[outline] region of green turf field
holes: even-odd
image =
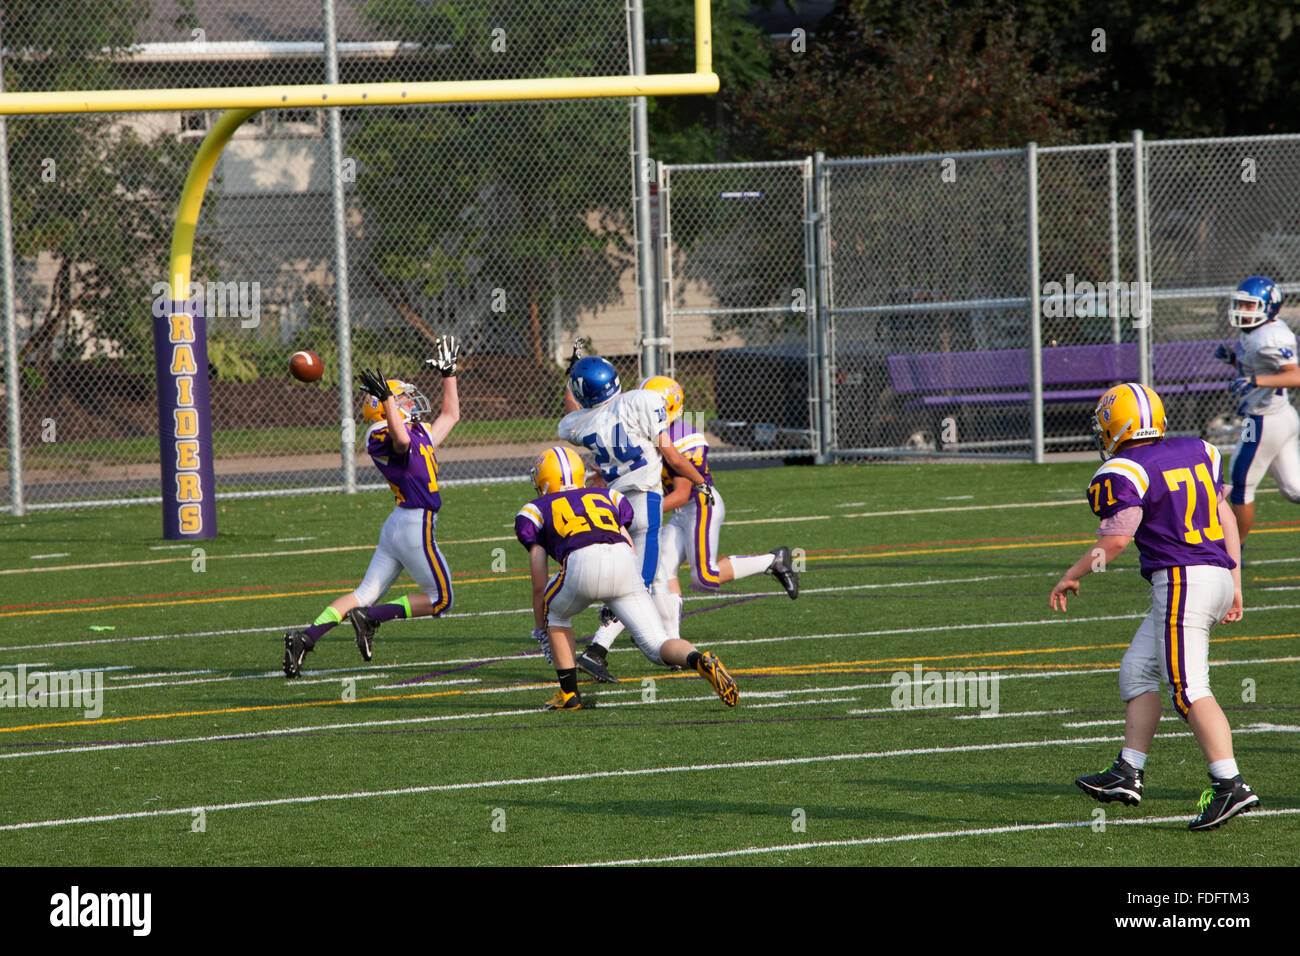
[[[711,865],[1292,865],[1300,850],[1299,719],[1300,512],[1271,491],[1261,494],[1248,553],[1245,620],[1213,632],[1211,682],[1234,727],[1237,759],[1264,808],[1205,835],[1185,831],[1207,774],[1193,738],[1169,710],[1147,766],[1147,793],[1139,809],[1093,803],[1072,780],[1111,763],[1123,737],[1115,667],[1149,601],[1132,548],[1107,573],[1088,577],[1064,617],[1047,609],[1050,587],[1091,540],[1096,525],[1081,496],[1094,463],[788,468],[720,473],[728,510],[722,553],[797,547],[805,556],[801,598],[791,603],[768,576],[746,579],[713,596],[687,591],[682,635],[720,656],[740,682],[740,706],[728,710],[699,677],[666,674],[620,638],[609,661],[622,686],[582,685],[593,710],[541,713],[555,679],[532,643],[524,551],[510,537],[514,512],[533,495],[528,484],[447,489],[437,535],[455,577],[455,609],[443,619],[383,624],[371,665],[361,662],[347,624],[326,635],[293,683],[281,676],[282,636],[359,582],[392,499],[381,493],[230,501],[219,505],[220,539],[192,546],[160,541],[157,505],[0,518],[0,674],[84,668],[103,674],[102,715],[87,718],[83,699],[55,707],[0,706],[0,858],[11,864],[310,864],[523,865],[682,860]],[[900,672],[985,673],[985,706],[896,708]],[[595,609],[577,618],[580,635],[595,629]]]

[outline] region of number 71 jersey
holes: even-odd
[[[541,545],[551,558],[562,564],[572,551],[594,544],[623,542],[622,528],[630,524],[634,516],[632,506],[622,494],[614,490],[581,488],[552,493],[530,501],[517,514],[514,526],[516,536],[526,549],[535,544]]]
[[[1226,550],[1224,531],[1217,515],[1222,459],[1214,445],[1192,437],[1172,437],[1126,450],[1105,462],[1092,477],[1087,494],[1090,507],[1103,520],[1134,506],[1142,510],[1141,522],[1134,536],[1141,558],[1141,574],[1149,581],[1156,570],[1169,567],[1207,565],[1232,569],[1235,565]]]

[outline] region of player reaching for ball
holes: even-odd
[[[1210,629],[1218,623],[1238,621],[1243,617],[1237,523],[1220,484],[1221,456],[1213,445],[1192,437],[1165,438],[1166,422],[1163,404],[1154,391],[1139,384],[1123,384],[1104,392],[1093,416],[1102,462],[1087,489],[1089,505],[1100,520],[1099,543],[1069,568],[1050,593],[1049,606],[1065,612],[1067,592],[1078,594],[1080,578],[1114,560],[1132,540],[1137,542],[1142,576],[1151,584],[1152,607],[1135,634],[1119,668],[1120,694],[1126,705],[1125,740],[1119,756],[1110,768],[1077,779],[1076,785],[1098,801],[1137,805],[1143,795],[1145,762],[1161,716],[1160,684],[1162,672],[1176,713],[1188,723],[1209,765],[1211,786],[1203,792],[1189,830],[1212,830],[1236,815],[1259,806],[1259,798],[1242,779],[1235,760],[1230,725],[1209,688],[1208,647]]]
[[[661,526],[658,548],[659,554],[656,575],[650,589],[670,637],[679,637],[682,601],[677,572],[684,560],[689,565],[694,585],[712,591],[731,581],[763,573],[773,574],[791,599],[798,598],[799,576],[793,569],[790,549],[784,546],[768,553],[722,556],[718,554],[719,535],[726,512],[723,499],[708,468],[708,439],[683,419],[684,393],[679,383],[665,376],[655,376],[642,381],[641,388],[663,396],[669,423],[667,436],[682,456],[696,467],[712,490],[711,500],[693,490],[690,479],[665,461],[661,474],[664,491],[662,509],[673,514]],[[602,622],[585,656],[590,656],[597,647],[607,651],[623,626],[617,619]]]
[[[515,517],[515,534],[528,551],[536,637],[556,671],[559,689],[543,709],[572,710],[584,706],[578,691],[572,616],[594,603],[607,602],[626,623],[639,649],[652,663],[693,669],[709,682],[726,706],[735,706],[739,698],[736,683],[714,653],[700,651],[689,642],[667,636],[640,574],[640,563],[625,529],[635,518],[629,498],[613,489],[585,488],[585,469],[577,453],[558,445],[541,454],[530,471],[538,497],[524,506]],[[560,570],[548,579],[548,556],[561,563]]]
[[[456,370],[459,348],[454,337],[443,336],[436,346],[435,358],[425,361],[441,373],[443,390],[441,411],[430,424],[422,419],[432,411],[429,401],[413,384],[386,378],[380,370],[359,372],[360,389],[367,394],[362,414],[367,424],[367,450],[395,496],[396,506],[381,528],[379,542],[361,584],[352,592],[335,600],[305,629],[285,635],[284,673],[289,679],[300,675],[304,657],[324,634],[347,618],[354,628],[357,646],[364,660],[371,660],[374,635],[381,623],[394,619],[442,615],[453,606],[452,580],[444,558],[435,541],[436,516],[441,506],[435,451],[460,419]],[[421,589],[392,603],[376,604],[395,581],[404,567]]]

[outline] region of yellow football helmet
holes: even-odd
[[[673,379],[666,376],[652,376],[641,382],[639,388],[659,393],[664,399],[669,423],[673,422],[681,413],[684,402],[684,395],[682,387]]]
[[[537,458],[530,471],[530,476],[537,491],[541,495],[577,488],[582,488],[585,484],[585,469],[581,459],[573,450],[560,446],[554,446],[548,449]]]
[[[416,421],[431,412],[431,405],[428,399],[416,386],[400,380],[388,379],[387,384],[395,400],[406,397],[408,402],[396,401],[404,422]],[[363,418],[367,424],[375,424],[385,420],[382,403],[373,396],[366,394],[362,410]]]
[[[1152,389],[1137,383],[1128,383],[1113,387],[1103,394],[1094,412],[1094,432],[1102,460],[1108,460],[1124,442],[1163,437],[1167,424],[1163,402]]]

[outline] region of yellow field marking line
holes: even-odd
[[[1127,648],[1130,642],[1047,648],[1036,648],[940,655],[870,659],[800,665],[776,665],[769,667],[731,670],[732,674],[749,675],[763,674],[789,676],[796,674],[814,674],[830,668],[856,667],[868,665],[916,663],[947,660],[966,660],[996,657],[1062,653],[1093,650]],[[1210,643],[1220,643],[1285,639],[1300,637],[1300,633],[1212,638]],[[1075,665],[1002,665],[1007,666],[1068,666],[1091,667],[1098,665],[1094,662]]]
[[[164,601],[121,603],[60,608],[50,608],[16,611],[0,612],[0,617],[58,614],[91,611],[101,612],[123,608],[164,607],[198,604],[269,599],[321,594],[339,594],[340,587],[247,595],[231,595],[216,597]],[[529,580],[527,575],[508,576],[497,574],[491,577],[467,579],[453,582],[453,586],[494,581],[508,581]]]
[[[410,694],[358,697],[353,701],[338,699],[259,705],[179,712],[148,714],[36,724],[0,728],[0,733],[67,727],[101,725],[149,720],[204,716],[339,705],[348,705],[359,703],[425,699],[453,695],[497,692],[501,688],[480,688]],[[554,680],[543,683],[513,686],[511,690],[540,689],[554,689]]]
[[[501,692],[501,687],[465,688],[411,694],[359,697],[354,701],[336,699],[128,716],[35,724],[0,728],[0,733],[80,726],[88,726],[152,720],[291,709],[358,703],[429,699],[438,697],[471,695]],[[851,668],[880,663],[909,663],[949,659],[964,659],[1022,654],[1057,653],[1079,650],[1126,648],[1125,643],[1041,649],[1023,649],[934,656],[876,659],[818,664],[763,667],[733,670],[732,674],[747,675],[796,676],[841,673],[874,673],[878,670],[834,671],[827,668]],[[1212,638],[1212,642],[1260,641],[1300,637],[1300,633],[1271,635]],[[1006,664],[1007,668],[1039,669],[1050,666],[1060,668],[1110,666],[1107,662],[1089,662],[1077,664],[1026,665]],[[681,674],[655,674],[640,678],[627,678],[619,683],[635,684],[646,679],[657,680],[661,679],[676,680],[688,676]],[[510,690],[551,689],[554,682],[511,686]],[[898,668],[884,668],[882,672]]]

